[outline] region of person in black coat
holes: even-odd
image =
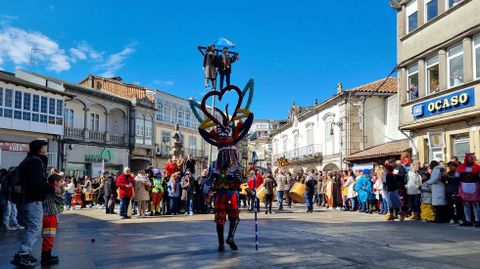
[[[21,220],[26,229],[17,252],[14,257],[11,263],[18,266],[35,266],[36,259],[31,253],[34,244],[40,235],[42,227],[43,211],[43,202],[46,198],[48,194],[54,193],[55,191],[60,192],[59,187],[55,187],[47,183],[47,169],[48,159],[46,155],[46,148],[48,142],[41,140],[35,140],[30,142],[27,156],[18,167],[20,182],[22,187],[23,197],[21,204],[17,205],[22,216]]]
[[[225,47],[223,50],[223,54],[217,56],[218,59],[216,60],[217,66],[218,64],[217,69],[220,75],[220,89],[223,89],[224,80],[226,79],[226,85],[229,86],[230,84],[230,77],[232,69],[232,64],[236,61],[238,60],[238,54],[233,54],[235,55],[231,56],[229,54],[228,48]]]
[[[108,174],[107,172],[106,176],[106,180],[104,186],[104,195],[106,210],[106,214],[116,214],[114,211],[115,206],[116,202],[117,192],[115,178],[113,174]]]

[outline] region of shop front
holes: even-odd
[[[413,121],[409,124],[400,128],[409,131],[415,142],[415,149],[418,159],[423,163],[427,163],[433,160],[441,160],[448,161],[455,157],[462,161],[466,152],[471,152],[480,153],[480,111],[478,107],[478,86],[472,86],[451,93],[432,98],[412,106],[412,111]]]
[[[49,168],[58,166],[57,160],[58,146],[58,142],[53,135],[47,136],[28,132],[7,130],[3,130],[0,136],[0,169],[4,168],[9,169],[10,167],[17,166],[26,156],[29,150],[29,144],[32,140],[39,139],[43,139],[48,142],[47,150],[48,164],[47,164]]]
[[[64,152],[65,154],[65,175],[80,177],[87,176],[99,176],[105,171],[117,174],[122,171],[124,167],[128,166],[128,160],[129,152],[127,149],[119,148],[114,148],[82,145],[78,144],[66,144]]]

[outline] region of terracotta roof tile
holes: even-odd
[[[386,79],[381,79],[370,83],[353,88],[348,90],[348,91],[357,92],[368,92],[389,93],[397,93],[397,78],[391,77],[386,80],[385,84],[381,87],[380,86],[385,80]]]
[[[346,157],[345,160],[350,161],[366,159],[386,157],[392,156],[399,155],[403,152],[410,149],[410,144],[407,138],[403,140],[394,141],[383,144],[369,148],[351,155]]]

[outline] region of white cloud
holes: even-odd
[[[38,65],[44,65],[47,70],[58,72],[66,71],[79,61],[93,61],[96,65],[93,67],[103,73],[104,76],[114,76],[117,71],[124,66],[126,60],[131,54],[135,52],[134,44],[127,45],[119,52],[104,57],[104,52],[95,50],[88,42],[82,41],[72,48],[63,48],[55,41],[49,37],[39,32],[29,31],[19,28],[11,26],[9,22],[17,18],[12,16],[4,15],[0,17],[0,66],[11,64],[17,67],[22,67],[33,64]]]
[[[99,52],[92,48],[86,41],[82,41],[81,43],[76,46],[78,47],[72,48],[70,50],[71,58],[74,63],[78,60],[83,60],[90,59],[96,61],[101,61],[103,57],[103,52]]]
[[[157,85],[160,85],[169,87],[174,85],[174,81],[164,80],[154,80],[153,83]]]
[[[4,62],[7,59],[17,65],[29,65],[31,60],[36,61],[42,61],[46,63],[46,69],[58,72],[67,70],[71,67],[69,59],[66,55],[64,50],[54,41],[48,37],[38,32],[30,32],[19,28],[13,27],[7,25],[6,27],[0,28],[0,61]]]
[[[135,52],[134,44],[130,44],[130,45],[125,46],[123,50],[117,53],[116,53],[109,55],[105,62],[97,66],[99,69],[103,70],[102,76],[108,77],[112,77],[116,75],[116,72],[124,66],[124,62],[131,54]]]

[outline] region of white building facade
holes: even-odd
[[[0,71],[0,168],[8,168],[12,166],[17,166],[25,157],[29,149],[28,144],[31,141],[37,139],[45,139],[48,143],[47,155],[49,159],[48,167],[59,167],[59,155],[61,151],[59,142],[64,133],[64,124],[63,117],[65,102],[72,97],[61,88],[58,84],[52,83],[46,83],[42,85],[38,85],[25,80],[17,76],[18,72],[16,74]]]
[[[289,160],[292,169],[299,168],[306,170],[314,169],[326,171],[346,169],[349,164],[344,162],[344,158],[351,154],[382,143],[389,139],[394,140],[401,135],[398,130],[394,131],[395,122],[387,122],[388,98],[396,94],[397,88],[396,79],[390,78],[381,80],[344,91],[340,83],[337,90],[337,94],[325,101],[312,107],[303,108],[295,105],[290,109],[288,123],[273,131],[271,138],[273,157],[271,162],[275,163],[277,158],[284,156]],[[388,131],[392,138],[385,138]]]
[[[75,97],[66,100],[63,113],[64,117],[64,131],[62,136],[59,156],[60,162],[59,167],[69,176],[99,176],[105,171],[117,173],[123,170],[123,168],[129,165],[129,118],[131,102],[116,95],[60,80],[37,74],[20,71],[23,79],[36,83],[55,83],[65,92]]]

